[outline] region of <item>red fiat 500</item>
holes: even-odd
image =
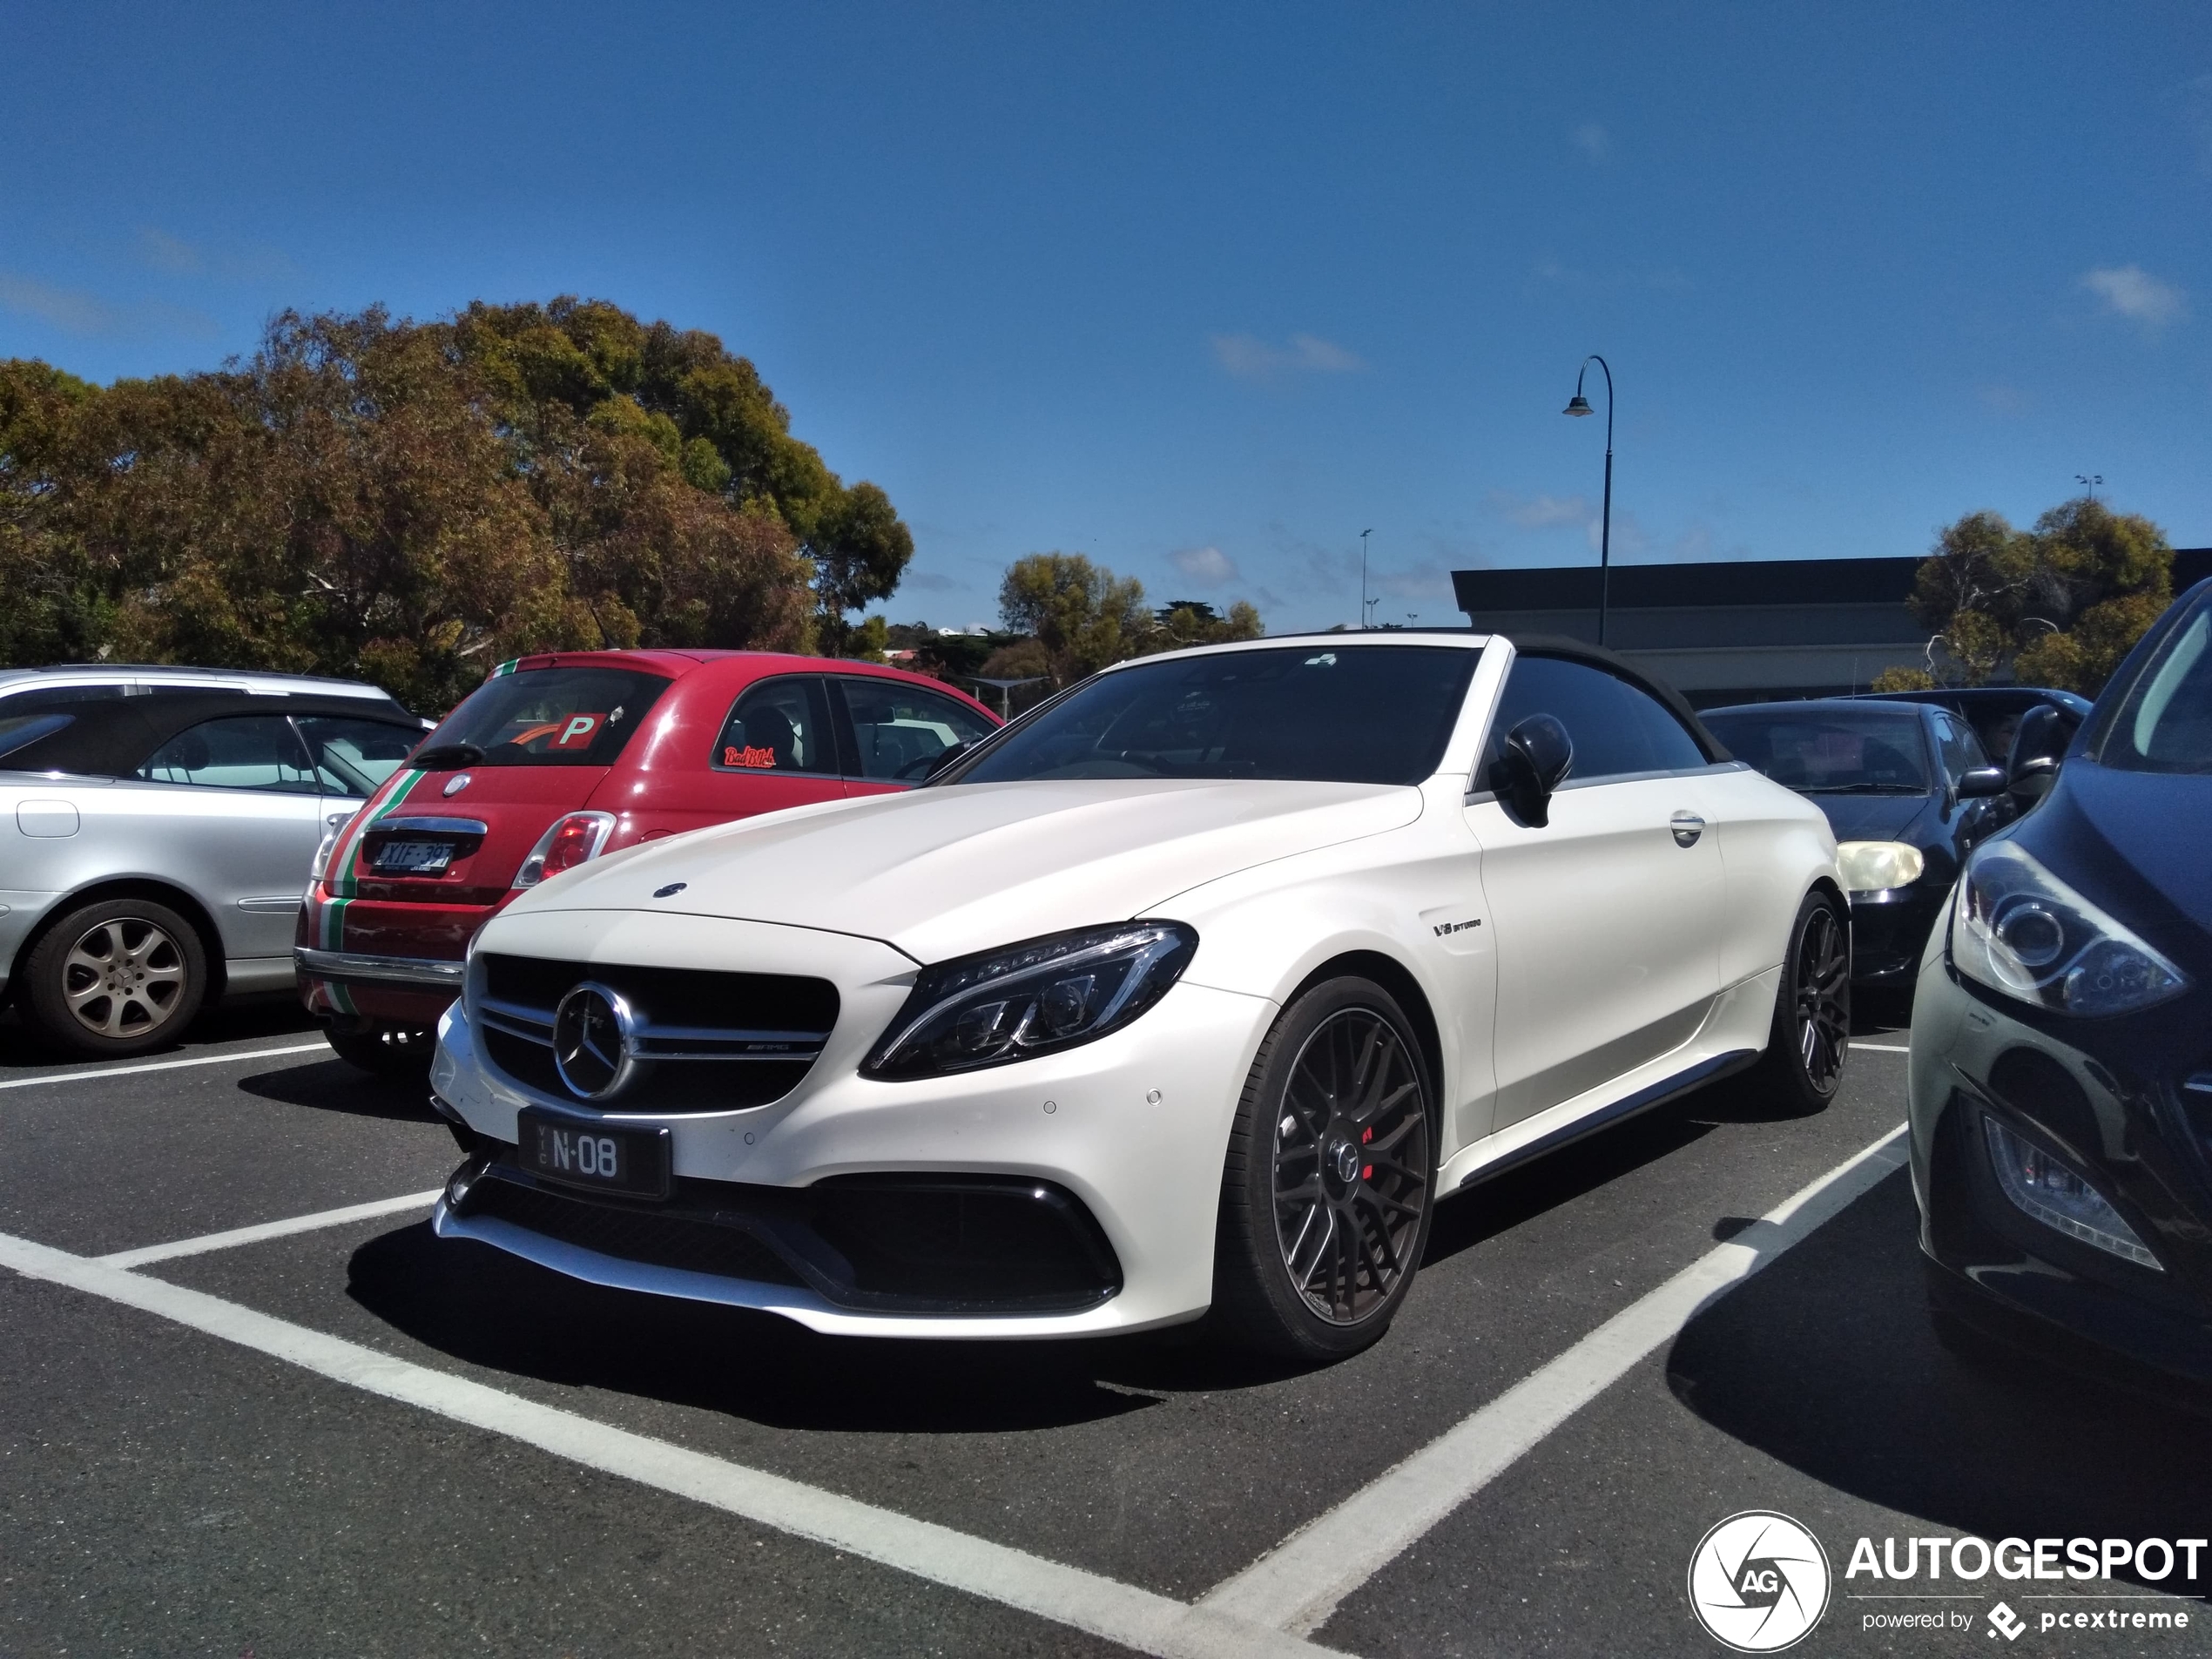
[[[318,852],[295,950],[305,1001],[342,1057],[367,1069],[397,1073],[428,1064],[438,1016],[459,992],[469,940],[514,894],[611,849],[778,808],[911,787],[948,751],[979,739],[1000,722],[981,705],[923,677],[867,664],[750,651],[609,651],[538,655],[501,665]]]

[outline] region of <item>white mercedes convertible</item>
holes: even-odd
[[[912,792],[799,808],[647,844],[581,867],[520,897],[475,936],[462,996],[442,1024],[433,1089],[468,1153],[435,1211],[434,1227],[592,1283],[777,1312],[820,1332],[945,1338],[1058,1337],[1140,1330],[1211,1315],[1233,1339],[1312,1359],[1352,1352],[1381,1335],[1412,1285],[1437,1203],[1508,1168],[1735,1070],[1757,1066],[1777,1112],[1817,1110],[1838,1089],[1848,1050],[1849,930],[1831,830],[1817,807],[1727,757],[1681,698],[1612,656],[1567,643],[1406,631],[1271,639],[1144,658],[1101,672],[974,746]]]

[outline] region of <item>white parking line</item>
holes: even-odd
[[[92,1069],[0,1081],[0,1089],[12,1089],[47,1084],[127,1076],[303,1053],[317,1049],[330,1053],[327,1043],[320,1039],[313,1042],[239,1051],[160,1062]]]
[[[1855,1049],[1895,1054],[1910,1054],[1910,1049],[1906,1046],[1853,1040],[1850,1046]]]
[[[1199,1604],[1239,1620],[1304,1635],[1318,1628],[1349,1595],[1655,1350],[1677,1334],[1696,1313],[1808,1236],[1905,1162],[1902,1124],[1598,1327],[1564,1352],[1202,1598]]]
[[[94,1259],[103,1266],[128,1270],[164,1260],[227,1249],[411,1210],[428,1210],[442,1189],[433,1190],[107,1255]]]
[[[1166,1659],[1260,1659],[1261,1656],[1319,1655],[1329,1651],[1278,1629],[1246,1623],[1073,1567],[604,1424],[314,1331],[200,1292],[2,1234],[0,1265],[160,1317],[285,1361],[338,1382],[539,1448],[558,1457],[685,1498]]]

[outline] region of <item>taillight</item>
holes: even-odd
[[[311,868],[311,884],[324,881],[328,874],[331,856],[337,842],[355,814],[347,813],[328,814],[326,819],[326,830],[314,855]]]
[[[617,822],[614,813],[588,811],[569,813],[555,822],[540,839],[519,868],[512,885],[516,889],[535,887],[553,875],[588,861],[603,852]]]

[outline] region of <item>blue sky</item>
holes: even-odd
[[[273,310],[365,306],[428,318],[467,302],[582,293],[714,333],[753,360],[834,469],[887,488],[920,546],[894,620],[988,621],[1006,563],[1034,550],[1084,550],[1166,597],[1253,598],[1276,630],[1353,619],[1360,530],[1370,528],[1377,618],[1453,623],[1451,568],[1594,561],[1602,424],[1560,417],[1584,353],[1603,352],[1619,383],[1613,545],[1621,561],[1918,554],[1939,523],[1984,506],[2025,522],[2098,472],[2115,505],[2152,515],[2181,546],[2212,543],[2212,20],[2201,3],[2076,6],[710,5],[40,8],[0,0],[0,355],[37,355],[96,379],[206,367],[249,350]]]

